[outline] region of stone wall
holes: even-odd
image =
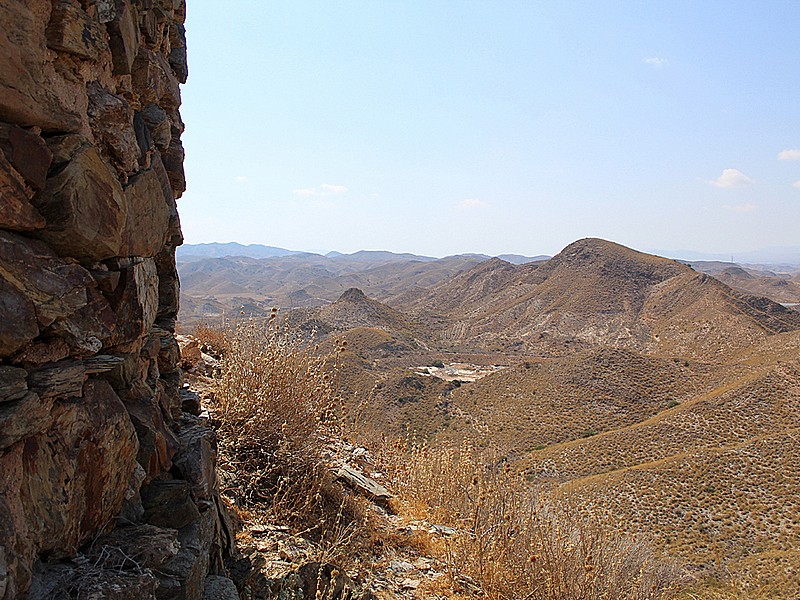
[[[174,248],[183,242],[175,201],[184,190],[180,85],[187,77],[183,0],[1,0],[0,5],[0,598],[47,597],[57,592],[79,597],[200,598],[207,573],[221,573],[221,557],[230,543],[216,490],[214,434],[200,418],[183,410],[197,407],[182,386],[178,347],[173,334],[179,301]],[[117,579],[111,582],[101,571],[106,564]]]

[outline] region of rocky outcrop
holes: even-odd
[[[229,589],[222,561],[233,542],[216,483],[216,438],[204,420],[181,410],[198,406],[184,401],[178,349],[173,333],[178,307],[178,282],[174,255],[182,240],[176,202],[184,190],[180,85],[187,77],[184,0],[9,0],[0,2],[0,238],[0,599],[63,597],[122,598],[203,598],[204,588]]]

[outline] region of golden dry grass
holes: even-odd
[[[687,582],[687,578],[675,564],[659,559],[644,541],[617,537],[564,502],[554,502],[545,496],[532,494],[507,464],[499,463],[491,454],[466,445],[458,449],[411,445],[405,448],[396,447],[390,457],[392,480],[401,496],[432,523],[454,528],[455,532],[442,538],[437,548],[449,566],[449,582],[454,592],[470,595],[478,588],[487,599],[534,598],[545,600],[589,600],[609,598],[642,600],[673,597]]]

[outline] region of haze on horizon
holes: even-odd
[[[183,92],[188,190],[179,203],[187,243],[234,241],[300,249],[378,249],[438,256],[467,252],[553,254],[576,239],[594,235],[643,250],[682,248],[725,255],[778,246],[796,246],[800,214],[800,105],[795,98],[800,69],[795,50],[800,13],[795,2],[746,3],[520,2],[263,2],[236,0],[222,12],[210,2],[190,6],[186,27],[192,72]]]

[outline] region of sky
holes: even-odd
[[[796,1],[735,1],[391,0],[227,0],[188,0],[186,27],[190,74],[182,90],[187,189],[179,204],[186,243],[238,241],[310,251],[377,249],[440,256],[467,252],[553,254],[579,237],[602,237],[642,250],[662,249],[733,253],[768,247],[800,245],[800,3]]]

